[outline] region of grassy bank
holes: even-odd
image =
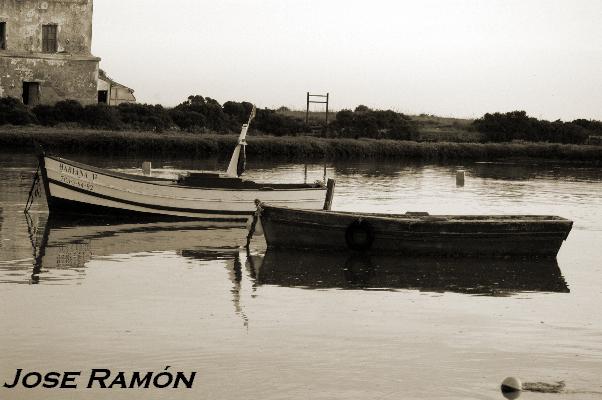
[[[512,158],[521,158],[602,164],[602,146],[572,145],[545,143],[472,143],[428,142],[363,139],[330,139],[311,137],[291,137],[253,136],[248,138],[247,154],[251,157],[264,159],[313,160],[326,159],[330,160],[345,159],[407,159],[431,161],[489,161]],[[237,135],[138,132],[83,130],[35,127],[17,127],[1,126],[0,131],[0,151],[33,151],[35,142],[42,144],[50,151],[58,154],[62,152],[75,153],[80,152],[106,154],[175,155],[202,157],[213,155],[228,156],[236,143]]]

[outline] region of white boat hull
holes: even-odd
[[[52,212],[74,214],[93,214],[112,215],[137,214],[153,217],[167,216],[175,218],[219,220],[246,220],[255,210],[255,199],[275,205],[305,209],[323,209],[327,189],[323,187],[307,187],[287,189],[258,188],[254,189],[199,187],[181,186],[174,181],[158,180],[132,175],[118,174],[57,157],[41,156],[41,169],[49,207]]]

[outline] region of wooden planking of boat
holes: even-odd
[[[281,248],[346,250],[380,253],[397,253],[415,256],[483,256],[504,257],[509,256],[532,257],[555,257],[571,229],[573,222],[562,217],[535,215],[430,215],[426,213],[386,214],[305,210],[295,209],[259,203],[256,214],[260,219],[268,248]]]
[[[311,184],[267,183],[258,183],[239,177],[244,171],[247,129],[256,112],[254,107],[248,122],[243,125],[237,144],[225,173],[213,172],[191,173],[176,180],[121,173],[99,168],[58,157],[50,156],[42,151],[38,154],[42,179],[50,212],[60,214],[126,216],[144,217],[152,219],[204,219],[218,221],[246,221],[255,211],[255,198],[273,204],[304,209],[322,209],[327,199],[333,196],[332,190],[328,191],[323,181]]]

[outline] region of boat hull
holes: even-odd
[[[494,256],[555,257],[572,226],[573,222],[559,217],[545,216],[428,216],[387,215],[295,210],[262,204],[261,220],[268,248],[304,248],[338,250],[354,250],[384,253],[394,253],[418,256]]]
[[[133,216],[148,219],[199,219],[221,221],[246,221],[255,209],[254,199],[258,199],[281,205],[298,207],[304,209],[322,209],[327,188],[317,187],[309,187],[277,190],[272,188],[242,189],[219,187],[194,187],[178,185],[175,181],[155,179],[115,173],[57,157],[41,156],[40,161],[43,181],[50,213],[69,215]]]

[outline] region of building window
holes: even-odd
[[[43,52],[52,53],[57,52],[57,25],[42,25],[42,48]]]
[[[6,48],[6,22],[0,22],[0,50],[5,50]]]

